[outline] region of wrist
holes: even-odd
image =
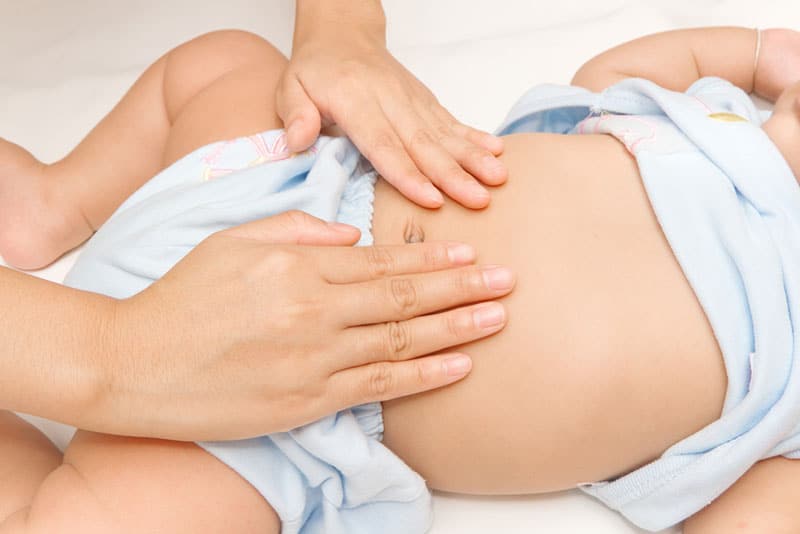
[[[155,413],[152,404],[157,404],[161,400],[147,390],[150,379],[160,371],[154,368],[159,359],[153,359],[154,355],[168,354],[171,349],[165,346],[167,338],[159,327],[159,321],[153,316],[149,302],[154,292],[149,290],[124,300],[112,300],[103,310],[98,319],[103,333],[98,339],[98,352],[101,356],[95,364],[97,385],[87,411],[88,420],[80,428],[114,434],[137,436],[149,435]]]
[[[18,377],[17,410],[57,421],[81,428],[94,429],[106,416],[98,411],[104,390],[109,324],[113,316],[114,300],[108,297],[57,286],[48,291],[49,304],[40,307],[41,319],[32,335],[37,335],[38,339],[31,343],[28,354],[27,370]]]
[[[117,415],[108,410],[110,393],[109,386],[112,376],[113,363],[118,354],[116,318],[119,301],[99,295],[93,295],[84,305],[76,330],[81,335],[77,344],[78,350],[77,358],[70,363],[74,382],[70,387],[70,393],[63,398],[71,398],[73,416],[66,422],[80,428],[97,431],[105,431]]]
[[[754,75],[754,92],[759,95],[773,102],[777,100],[781,93],[797,80],[796,73],[796,67],[800,62],[800,56],[795,51],[800,49],[800,33],[792,30],[779,28],[774,28],[761,31],[761,45]]]
[[[386,46],[386,19],[380,0],[297,0],[294,36],[293,41],[293,52],[308,43],[318,41],[341,42],[344,35],[349,40],[362,40],[371,46]]]

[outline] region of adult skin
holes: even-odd
[[[431,92],[390,54],[386,47],[386,22],[380,0],[297,0],[295,28],[292,55],[276,90],[276,110],[286,126],[289,148],[298,151],[309,148],[324,125],[335,123],[341,128],[386,180],[412,201],[424,207],[437,208],[443,204],[442,190],[465,208],[483,208],[489,204],[490,194],[478,181],[495,186],[507,181],[508,171],[497,157],[503,150],[503,141],[499,138],[464,125],[442,107]]]
[[[433,316],[440,329],[413,317],[505,295],[509,289],[490,289],[475,269],[432,272],[472,264],[476,254],[470,246],[451,244],[348,250],[358,239],[357,229],[327,224],[297,212],[213,235],[149,291],[123,302],[65,288],[0,267],[0,309],[6,310],[0,344],[0,408],[39,415],[98,432],[179,440],[236,439],[292,428],[348,406],[420,392],[452,383],[470,371],[471,360],[462,353],[413,358],[494,333],[478,326],[470,307]],[[489,194],[469,173],[494,186],[506,180],[506,172],[495,156],[502,151],[502,140],[462,125],[438,104],[432,94],[388,53],[385,46],[385,20],[380,2],[372,0],[299,0],[293,58],[279,84],[276,111],[289,127],[289,144],[295,151],[308,147],[323,126],[335,120],[397,189],[426,207],[441,206],[442,197],[431,181],[468,207],[486,206]],[[61,176],[81,175],[81,184],[109,202],[94,205],[71,198],[61,180],[44,177],[43,165],[18,147],[0,138],[0,254],[10,265],[25,269],[40,268],[87,239],[125,198],[160,169],[162,152],[153,158],[126,158],[124,139],[110,146],[99,141],[120,122],[139,125],[126,134],[142,150],[161,151],[173,115],[148,113],[122,102],[113,114],[98,125],[79,148],[56,164]],[[389,321],[367,318],[318,339],[327,341],[309,349],[307,325],[353,307],[353,292],[325,293],[310,306],[307,293],[281,294],[285,288],[301,288],[325,278],[322,265],[334,265],[348,285],[383,279],[386,288],[373,309],[396,310]],[[387,348],[395,331],[413,323],[414,344],[402,355],[350,350],[354,341],[344,333],[375,322]],[[132,91],[143,98],[159,97],[165,60],[147,73]],[[94,178],[71,172],[102,148],[110,160],[125,160],[124,166],[100,168]],[[398,276],[412,274],[419,299],[413,306],[398,306]],[[312,258],[313,270],[287,272],[287,263]],[[346,39],[330,30],[343,19],[353,26]],[[334,361],[328,355],[345,352],[354,354],[349,361]],[[181,99],[171,102],[178,114]],[[41,180],[13,180],[23,175]],[[282,306],[263,306],[282,299]],[[325,246],[300,248],[296,244]]]
[[[348,246],[296,246],[290,244],[314,242],[323,245],[349,245],[359,238],[356,228],[332,226],[299,212],[292,212],[216,234],[205,241],[151,289],[122,302],[99,295],[78,291],[0,267],[0,309],[5,310],[0,341],[0,406],[103,432],[179,440],[240,438],[290,428],[351,405],[414,393],[457,381],[471,369],[470,359],[457,354],[443,354],[419,359],[415,357],[493,333],[475,325],[468,307],[433,315],[423,323],[413,317],[505,294],[483,284],[475,267],[441,270],[472,263],[475,253],[470,247],[446,244],[354,249]],[[370,292],[376,314],[390,310],[391,320],[355,321],[351,325],[318,329],[317,336],[310,336],[308,324],[328,324],[363,301],[363,296],[347,297],[357,288]],[[390,346],[393,327],[412,327],[415,342],[401,357],[374,350],[377,345]],[[410,305],[399,292],[412,279],[419,298]],[[356,338],[375,341],[362,349],[354,348]],[[300,288],[315,287],[314,300]],[[349,358],[335,359],[332,355],[346,352]],[[336,280],[327,274],[336,269]]]

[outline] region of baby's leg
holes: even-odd
[[[47,533],[61,532],[80,533],[217,533],[221,532],[277,534],[280,528],[277,516],[260,494],[236,473],[194,444],[144,439],[122,438],[79,431],[64,455],[64,463],[49,475],[33,498],[4,523],[0,523],[0,534]],[[170,53],[171,60],[165,68],[181,81],[166,87],[164,103],[174,111],[171,128],[160,141],[159,161],[166,165],[204,144],[226,138],[241,136],[278,127],[279,123],[272,107],[274,89],[286,60],[267,42],[249,34],[225,32],[202,37],[179,48],[181,54]],[[213,82],[208,83],[211,53],[230,56],[230,65],[218,64]],[[191,93],[190,87],[201,88],[193,94],[181,96],[180,87]],[[84,165],[87,170],[92,166],[93,156],[87,155]],[[150,170],[155,173],[162,167],[160,163]]]
[[[42,481],[61,464],[62,456],[59,450],[38,430],[10,412],[0,410],[0,482],[0,523],[17,510],[29,503]]]
[[[186,146],[198,146],[208,141],[211,133],[224,137],[235,127],[243,127],[239,133],[256,133],[242,124],[243,113],[234,113],[237,123],[226,118],[230,112],[239,110],[239,100],[218,98],[227,96],[212,88],[218,81],[235,77],[238,70],[261,64],[271,75],[270,83],[277,84],[277,78],[271,70],[282,67],[283,58],[278,51],[256,36],[242,32],[230,31],[204,35],[173,50],[161,58],[145,72],[117,105],[67,157],[50,165],[43,164],[21,147],[0,139],[0,255],[11,265],[26,269],[43,267],[86,240],[128,196],[167,164],[186,153]],[[252,127],[276,127],[280,124],[275,112],[271,89],[258,97],[262,105],[257,109],[250,110]],[[215,108],[202,116],[207,120],[219,121],[212,127],[194,131],[198,126],[187,104],[214,100]]]
[[[0,526],[0,534],[40,534],[65,533],[84,534],[131,533],[200,534],[207,533],[278,534],[280,527],[278,518],[263,498],[238,475],[194,444],[107,436],[80,431],[65,453],[64,463],[47,477],[30,506],[22,509]]]

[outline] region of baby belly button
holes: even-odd
[[[425,234],[423,229],[414,221],[413,216],[406,221],[403,234],[406,243],[417,243],[424,242],[425,238]]]

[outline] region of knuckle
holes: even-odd
[[[373,277],[379,278],[383,277],[391,273],[395,269],[396,261],[394,257],[390,251],[382,247],[376,246],[365,248],[367,266],[370,273]]]
[[[462,167],[456,160],[450,159],[444,168],[443,172],[445,176],[449,176],[452,180],[460,182],[470,181],[471,180],[465,172]]]
[[[423,128],[419,128],[412,134],[409,140],[410,146],[415,147],[427,147],[434,144],[436,142],[433,136],[430,132]]]
[[[479,162],[489,157],[493,157],[493,155],[486,150],[480,147],[474,145],[470,145],[470,146],[466,151],[465,156],[470,159],[474,161]]]
[[[380,130],[373,135],[371,146],[372,153],[379,155],[397,150],[398,146],[393,136],[387,130]]]
[[[452,135],[462,137],[462,138],[469,132],[469,127],[466,126],[454,117],[449,114],[445,119],[445,123],[451,132]]]
[[[414,282],[408,279],[392,279],[389,283],[389,290],[390,298],[402,316],[408,317],[413,316],[419,305],[419,296],[416,288]]]
[[[434,244],[429,246],[424,247],[423,258],[424,265],[432,269],[442,266],[449,265],[448,247],[444,244]]]
[[[417,101],[423,105],[423,109],[436,116],[437,116],[442,112],[442,108],[441,104],[433,92],[428,88],[423,85],[417,93]]]
[[[388,394],[392,389],[394,385],[394,376],[392,372],[392,364],[385,362],[373,364],[371,372],[368,379],[367,386],[368,393],[374,398],[381,398]]]
[[[271,249],[263,260],[263,269],[267,271],[269,275],[286,275],[295,271],[297,267],[303,263],[302,255],[297,251],[282,247],[276,247]]]
[[[422,387],[428,383],[430,378],[429,372],[426,369],[425,365],[420,361],[415,361],[413,374],[417,386]]]
[[[443,319],[445,332],[452,338],[461,339],[470,329],[469,327],[473,322],[463,313],[447,313]]]
[[[483,276],[477,268],[462,269],[454,280],[456,289],[460,294],[465,296],[470,295],[474,295],[478,293],[484,288]]]
[[[410,330],[407,324],[396,322],[390,322],[386,324],[385,340],[386,354],[388,360],[397,360],[402,358],[409,350],[412,344],[412,339]]]
[[[306,329],[307,325],[312,324],[320,324],[324,316],[325,309],[319,300],[312,298],[298,299],[289,299],[281,303],[281,313],[273,319],[273,326],[279,330],[296,332],[298,328]]]
[[[436,132],[440,139],[447,138],[453,136],[453,132],[451,127],[447,124],[439,124],[436,128]]]

